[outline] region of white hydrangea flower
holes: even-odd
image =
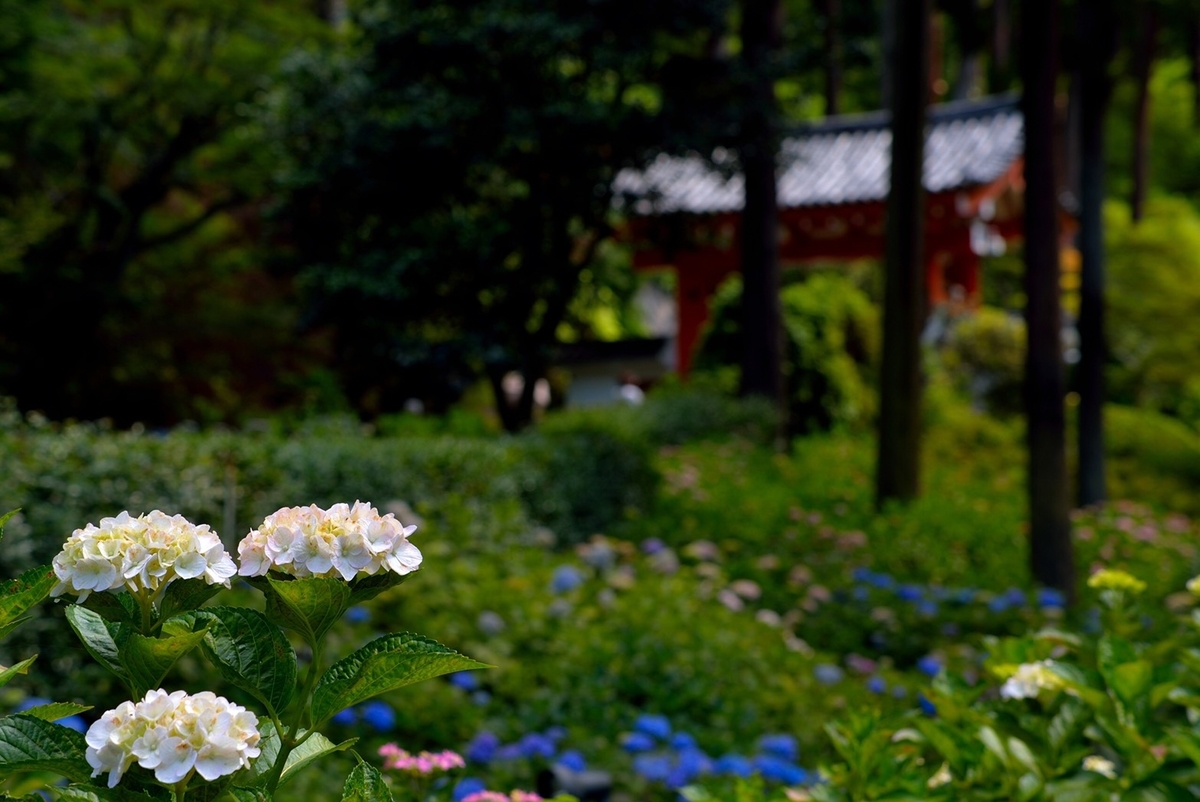
[[[248,766],[251,760],[260,754],[257,717],[250,711],[210,692],[189,695],[182,691],[170,693],[160,689],[149,691],[141,702],[125,702],[104,714],[86,733],[86,757],[95,777],[108,771],[108,787],[113,788],[133,762],[153,771],[159,783],[174,785],[195,773],[210,781]]]
[[[360,575],[374,575],[382,571],[389,571],[402,576],[417,570],[422,562],[421,552],[407,540],[416,526],[405,526],[390,513],[382,515],[369,504],[357,500],[353,506],[340,502],[326,511],[317,506],[284,508],[268,516],[260,527],[250,532],[239,544],[240,576],[263,576],[273,569],[299,578],[339,576],[347,582]]]
[[[1065,687],[1062,679],[1052,672],[1047,661],[1041,661],[1033,663],[1020,664],[1013,675],[1006,680],[1000,691],[1001,698],[1014,699],[1035,698],[1042,689],[1057,690]]]
[[[78,595],[81,602],[93,592],[128,590],[135,594],[147,591],[157,597],[173,580],[202,577],[209,584],[220,584],[230,588],[230,580],[236,573],[236,566],[217,535],[206,525],[194,525],[179,515],[171,515],[156,510],[135,518],[126,511],[116,516],[101,519],[99,526],[89,523],[85,528],[74,531],[52,563],[58,582],[49,595],[56,597],[68,592]]]

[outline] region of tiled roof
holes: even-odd
[[[887,196],[891,138],[886,112],[833,118],[792,132],[782,140],[779,164],[778,202],[781,209],[884,200]],[[989,183],[999,177],[1023,151],[1023,125],[1016,95],[1002,96],[930,107],[923,180],[927,191],[938,192]],[[743,204],[743,183],[733,152],[719,148],[708,160],[697,154],[682,156],[660,155],[643,170],[627,169],[620,172],[613,183],[618,205],[640,215],[675,213],[700,214],[739,211]]]

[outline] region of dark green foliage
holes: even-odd
[[[786,344],[784,365],[789,411],[789,427],[795,434],[821,431],[840,426],[862,427],[874,417],[876,398],[870,386],[878,351],[879,325],[878,312],[866,295],[849,280],[833,273],[821,273],[784,288],[781,297]],[[741,346],[738,321],[740,285],[733,279],[724,286],[715,300],[710,327],[695,363],[698,370],[738,364]]]

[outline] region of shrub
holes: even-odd
[[[781,297],[785,343],[786,386],[789,402],[789,428],[796,433],[819,431],[838,426],[860,426],[871,420],[875,410],[875,396],[870,379],[878,350],[879,312],[866,295],[848,279],[833,273],[819,273],[783,289]],[[725,284],[715,298],[711,322],[695,363],[700,370],[738,364],[741,358],[740,309],[741,283],[734,278]]]

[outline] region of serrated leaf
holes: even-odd
[[[272,714],[278,716],[290,703],[295,693],[298,669],[297,658],[294,650],[279,628],[258,611],[237,607],[213,607],[184,614],[163,624],[165,631],[177,623],[191,630],[207,627],[204,637],[204,651],[225,680],[248,692],[264,703]]]
[[[98,614],[106,620],[116,623],[126,623],[133,624],[137,622],[140,616],[140,610],[136,601],[128,592],[123,591],[118,593],[103,592],[90,594],[81,606]]]
[[[406,579],[407,575],[402,576],[390,571],[382,571],[376,574],[356,578],[350,585],[350,605],[358,604],[374,598],[382,593],[399,585]]]
[[[324,755],[347,750],[357,742],[358,738],[352,738],[335,745],[319,732],[315,732],[288,755],[280,780],[281,785],[294,777],[303,768]],[[235,781],[243,786],[259,786],[266,781],[280,753],[280,739],[272,721],[267,721],[260,728],[260,755],[252,761],[250,767],[237,775]]]
[[[196,578],[187,580],[176,580],[168,586],[163,598],[160,608],[160,617],[164,619],[170,618],[180,614],[198,609],[221,590],[223,586],[214,584],[210,585],[202,579]]]
[[[132,629],[126,624],[112,622],[105,619],[97,612],[78,605],[70,605],[66,611],[67,621],[80,639],[87,651],[99,662],[128,684],[130,678],[120,662],[120,646],[132,633]]]
[[[109,788],[97,785],[72,785],[65,788],[56,790],[55,795],[56,802],[153,802],[160,798],[119,787]]]
[[[92,705],[85,705],[67,702],[53,702],[28,708],[21,713],[50,722],[56,722],[64,718],[77,715],[92,709]]]
[[[36,659],[37,655],[33,656],[0,671],[0,687],[4,686],[19,674],[26,674],[29,668]]]
[[[50,771],[77,782],[86,782],[93,771],[84,758],[86,743],[82,734],[71,729],[24,714],[19,714],[0,718],[0,778],[17,772],[36,771]]]
[[[281,779],[281,785],[296,776],[302,769],[318,759],[327,755],[348,750],[357,742],[359,738],[352,738],[337,744],[332,743],[329,739],[319,733],[315,733],[290,753],[286,762]]]
[[[491,667],[460,654],[430,639],[410,633],[400,633],[380,637],[335,664],[317,681],[311,706],[314,723],[322,723],[343,709],[375,696],[410,684],[457,671]]]
[[[320,578],[313,577],[304,579],[278,580],[269,576],[253,583],[267,595],[267,617],[281,625],[296,631],[310,644],[318,643],[334,623],[339,620],[349,606],[350,591],[346,583],[340,579]]]
[[[16,622],[30,610],[46,598],[57,582],[52,569],[48,566],[28,570],[15,579],[9,580],[0,585],[0,626],[7,626]]]
[[[0,538],[3,538],[4,529],[7,524],[13,517],[19,513],[20,508],[17,508],[1,515],[0,516]]]
[[[160,687],[163,679],[179,659],[201,643],[205,635],[204,631],[169,635],[165,637],[151,638],[133,632],[119,648],[119,661],[127,672],[134,697],[140,699],[149,691]]]
[[[380,771],[365,763],[361,762],[356,765],[347,778],[343,791],[342,802],[394,802],[393,797]]]

